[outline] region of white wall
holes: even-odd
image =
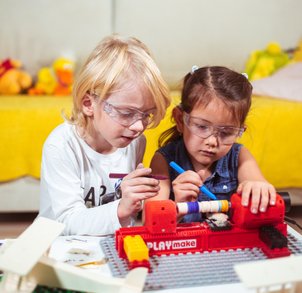
[[[285,48],[294,47],[302,36],[302,0],[110,0],[28,0],[24,1],[16,0],[0,0],[0,59],[7,57],[20,58],[32,74],[41,66],[50,64],[52,60],[66,52],[74,53],[80,65],[100,39],[111,32],[115,32],[138,37],[148,45],[165,77],[171,85],[175,85],[194,64],[201,65],[224,65],[240,71],[244,69],[244,63],[250,52],[255,49],[264,48],[269,41],[277,41]]]
[[[27,69],[32,73],[36,72],[42,66],[48,66],[57,58],[64,54],[74,56],[79,60],[84,59],[92,50],[100,39],[111,32],[112,23],[111,0],[24,0],[0,0],[0,59],[9,57],[14,58],[19,58],[25,64]]]
[[[173,82],[189,71],[192,65],[226,65],[238,70],[242,70],[247,56],[252,50],[265,47],[267,43],[272,40],[277,41],[286,48],[295,46],[302,35],[302,1],[298,0],[150,0],[117,0],[116,7],[116,31],[125,34],[131,33],[139,37],[152,48],[158,62],[168,81]]]

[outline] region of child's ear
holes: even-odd
[[[94,100],[92,96],[88,94],[85,94],[84,98],[82,100],[82,105],[83,113],[87,116],[93,116],[94,110]]]
[[[183,133],[183,126],[184,128],[183,121],[183,112],[178,106],[174,108],[172,112],[173,118],[175,119],[176,125],[178,132]]]

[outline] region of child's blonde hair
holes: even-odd
[[[170,103],[170,98],[168,86],[164,80],[157,66],[152,58],[148,49],[141,41],[133,37],[128,38],[117,35],[113,35],[105,38],[101,41],[93,51],[87,60],[78,76],[73,88],[73,106],[72,115],[69,120],[73,123],[85,128],[87,124],[87,118],[82,111],[82,100],[87,93],[92,93],[98,96],[100,100],[107,99],[109,95],[120,89],[124,83],[132,79],[141,80],[151,93],[156,109],[153,122],[150,127],[156,127],[165,115],[166,110]]]

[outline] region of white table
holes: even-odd
[[[100,247],[99,243],[102,237],[80,236],[59,236],[50,248],[49,256],[59,261],[63,261],[73,263],[77,262],[77,257],[83,258],[82,256],[72,255],[72,258],[68,252],[72,248],[74,248],[90,251],[90,255],[84,260],[88,262],[91,260],[99,260],[104,258],[104,255]],[[234,283],[230,284],[227,284],[208,286],[190,287],[175,289],[176,288],[157,291],[144,291],[151,293],[159,292],[164,293],[180,292],[185,293],[193,293],[197,292],[210,293],[222,292],[227,293],[250,293],[255,291],[247,289],[242,283]],[[93,268],[88,268],[102,274],[111,275],[109,266],[106,264]],[[302,235],[289,226],[288,227],[288,232],[289,232],[298,239],[302,241]]]

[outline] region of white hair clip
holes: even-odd
[[[241,73],[247,80],[248,78],[248,74],[244,72],[242,73]]]
[[[196,65],[193,65],[191,70],[191,74],[193,74],[195,71],[199,69],[200,68]]]

